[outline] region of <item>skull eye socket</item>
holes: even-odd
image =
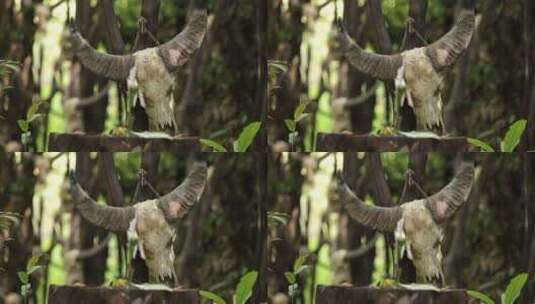
[[[433,248],[438,249],[440,245],[440,240],[437,239],[434,244],[433,247]]]
[[[167,243],[166,246],[166,248],[171,248],[173,244],[173,238],[170,238]]]

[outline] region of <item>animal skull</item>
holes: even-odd
[[[337,188],[339,197],[350,216],[365,226],[384,232],[394,232],[396,241],[406,245],[408,256],[413,262],[416,269],[418,282],[439,282],[443,279],[441,243],[443,239],[443,225],[464,203],[467,199],[472,187],[474,174],[474,164],[463,163],[453,180],[439,192],[426,198],[408,202],[396,207],[379,207],[368,205],[361,201],[351,190],[339,174]]]
[[[182,184],[166,195],[154,200],[149,200],[127,207],[112,207],[96,203],[83,189],[77,181],[73,173],[71,173],[71,194],[78,210],[85,219],[97,226],[110,231],[128,232],[129,237],[137,239],[141,256],[145,261],[149,271],[150,282],[162,282],[171,279],[175,279],[173,242],[176,236],[175,221],[185,216],[196,201],[200,199],[206,184],[206,163],[196,163]]]
[[[372,77],[387,80],[395,80],[397,89],[402,87],[407,98],[409,106],[413,108],[417,121],[417,130],[442,130],[443,126],[441,93],[444,77],[443,72],[454,64],[470,43],[475,27],[475,17],[473,0],[464,0],[464,6],[455,25],[447,34],[437,41],[425,47],[405,51],[400,54],[388,55],[382,55],[366,52],[351,38],[340,21],[338,22],[339,30],[337,37],[342,51],[350,63],[360,71]]]
[[[145,49],[128,55],[112,55],[96,51],[71,24],[70,47],[84,66],[96,74],[109,79],[118,80],[127,80],[128,87],[137,91],[141,106],[145,108],[149,121],[149,131],[171,131],[176,132],[176,123],[173,109],[174,105],[174,99],[173,95],[176,79],[176,71],[188,61],[201,44],[207,31],[207,13],[205,7],[205,0],[194,0],[195,6],[185,29],[168,42],[157,47]]]

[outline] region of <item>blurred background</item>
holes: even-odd
[[[348,183],[359,197],[371,204],[386,206],[398,205],[410,168],[414,179],[428,195],[437,192],[450,182],[455,173],[455,166],[462,159],[474,160],[476,165],[474,185],[468,201],[445,226],[445,238],[442,245],[444,257],[443,264],[447,286],[477,290],[488,294],[494,299],[498,298],[511,278],[521,272],[531,272],[530,282],[524,290],[522,303],[532,303],[534,296],[535,239],[533,231],[535,192],[533,163],[535,155],[503,154],[468,154],[464,155],[429,153],[315,153],[309,154],[284,153],[272,155],[269,162],[268,195],[270,223],[268,250],[268,291],[275,303],[311,303],[315,285],[351,285],[355,286],[388,285],[387,277],[392,266],[392,259],[385,253],[385,236],[363,226],[348,216],[337,200],[333,188],[333,173],[336,167],[344,172]],[[422,198],[422,194],[415,185],[407,188],[405,201]],[[411,263],[406,259],[399,262],[403,272],[411,273]]]
[[[378,133],[385,124],[388,104],[385,100],[385,84],[359,72],[333,49],[333,35],[336,30],[334,23],[336,16],[342,17],[348,31],[357,43],[370,51],[384,54],[400,52],[409,16],[415,21],[414,27],[426,41],[433,42],[449,31],[454,24],[456,9],[462,0],[429,1],[423,0],[398,1],[394,0],[302,0],[269,1],[269,51],[271,78],[271,92],[269,140],[275,151],[314,151],[314,142],[317,132],[336,132],[349,131],[359,134]],[[524,149],[531,140],[530,147],[534,148],[535,93],[532,89],[535,85],[534,69],[535,57],[532,47],[535,35],[531,30],[535,25],[535,9],[532,1],[515,0],[509,1],[492,0],[488,1],[476,1],[477,27],[472,43],[468,50],[447,75],[443,92],[444,112],[446,128],[449,133],[483,140],[495,147],[511,124],[522,118],[528,119],[530,138],[524,138]],[[308,117],[300,119],[294,129],[293,123],[284,120],[298,120],[295,114],[300,104],[307,104]],[[408,36],[405,49],[423,45],[423,41],[416,34]],[[401,115],[409,121],[411,114],[408,108],[404,108]],[[281,64],[287,65],[283,70]]]
[[[168,153],[155,154],[129,153],[76,153],[62,154],[54,153],[40,154],[20,153],[12,154],[0,153],[0,303],[10,295],[24,294],[25,284],[19,273],[29,272],[34,265],[40,267],[29,275],[30,291],[25,295],[30,303],[44,303],[46,288],[49,284],[73,284],[94,286],[121,284],[117,280],[128,262],[118,252],[118,241],[123,235],[109,234],[84,220],[73,207],[68,191],[67,168],[77,169],[80,182],[93,199],[113,205],[129,205],[136,201],[156,198],[149,186],[140,187],[135,196],[141,167],[146,171],[146,179],[160,195],[167,193],[181,183],[193,161],[193,156]],[[175,266],[180,286],[212,291],[228,299],[240,278],[246,271],[255,269],[258,262],[255,246],[257,239],[257,216],[255,182],[255,158],[250,154],[235,154],[215,155],[207,156],[209,166],[207,186],[201,199],[190,211],[185,220],[178,221],[177,236],[174,246],[176,254]]]
[[[108,133],[118,126],[120,106],[117,95],[117,85],[99,77],[82,67],[66,50],[67,18],[77,16],[79,30],[93,47],[109,53],[131,53],[139,49],[156,45],[148,33],[140,34],[139,42],[135,45],[141,15],[147,20],[148,28],[162,44],[174,36],[185,27],[189,1],[180,0],[168,1],[145,0],[141,1],[27,0],[9,0],[0,2],[0,127],[0,144],[7,145],[9,151],[27,150],[44,151],[47,144],[47,134],[54,132],[74,132],[79,131],[91,134]],[[254,46],[254,5],[249,1],[212,1],[208,0],[209,30],[201,48],[184,68],[180,69],[175,92],[175,114],[180,134],[193,135],[230,145],[247,123],[258,119],[259,111],[254,102],[255,53]],[[140,128],[146,119],[140,106],[133,111]],[[119,31],[121,39],[112,39],[115,30]]]

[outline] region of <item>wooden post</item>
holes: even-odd
[[[365,304],[449,304],[453,303],[458,304],[465,304],[469,303],[469,297],[464,290],[458,289],[447,289],[438,291],[426,290],[413,290],[398,288],[357,287],[329,286],[318,285],[316,292],[316,304],[352,304],[354,303]]]
[[[89,287],[51,285],[49,291],[48,304],[65,304],[69,303],[88,304],[96,303],[111,304],[125,304],[129,303],[144,304],[169,303],[177,303],[200,304],[200,298],[197,290],[151,290],[128,288]]]

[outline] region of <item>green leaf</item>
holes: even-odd
[[[29,259],[27,263],[26,270],[28,271],[34,267],[37,266],[40,259],[41,255],[37,254],[35,255],[34,255]]]
[[[199,292],[200,296],[208,300],[210,300],[215,304],[226,304],[226,302],[223,298],[216,294],[209,291],[204,290],[200,290]]]
[[[37,114],[38,110],[39,110],[40,102],[33,102],[32,104],[27,111],[27,120],[30,120],[30,118]]]
[[[296,128],[296,122],[294,120],[290,119],[286,119],[285,122],[286,126],[290,132],[295,132]]]
[[[504,139],[501,143],[502,152],[513,152],[517,146],[520,142],[522,135],[526,129],[527,121],[525,120],[520,120],[511,125],[506,134]]]
[[[303,114],[310,102],[309,100],[301,100],[299,105],[296,108],[294,112],[294,120],[299,121],[299,117],[303,115]]]
[[[20,272],[17,272],[17,274],[22,284],[28,284],[29,280],[29,277],[27,273],[22,271],[18,271]]]
[[[285,272],[285,276],[289,284],[293,284],[297,282],[296,277],[294,273],[290,272]]]
[[[522,289],[527,281],[528,277],[528,273],[520,273],[512,279],[507,287],[505,292],[502,296],[502,304],[513,304],[520,295]]]
[[[288,69],[288,66],[287,62],[278,60],[268,60],[268,67],[280,71],[278,72],[286,73]]]
[[[301,266],[303,266],[306,260],[307,256],[306,254],[300,254],[296,260],[294,262],[293,268],[294,272],[298,272],[297,271]]]
[[[43,267],[44,266],[39,265],[38,266],[34,266],[29,269],[27,273],[29,275],[30,275],[36,271],[37,271]]]
[[[304,119],[309,117],[310,116],[312,115],[309,113],[305,113],[300,115],[295,119],[296,122],[300,122],[301,120],[305,120]]]
[[[31,286],[30,284],[25,284],[21,286],[21,294],[25,299],[28,296]]]
[[[261,122],[253,122],[246,126],[241,133],[238,138],[235,152],[246,152],[249,147],[252,143],[257,134],[260,129],[261,125]]]
[[[472,145],[476,147],[481,149],[482,152],[495,152],[495,150],[488,144],[484,142],[474,138],[467,138],[467,141]]]
[[[468,290],[467,292],[469,296],[479,300],[485,304],[495,304],[495,303],[491,298],[484,294],[477,291],[472,290]]]
[[[280,225],[285,225],[288,223],[289,215],[285,213],[275,212],[268,212],[268,227],[270,228],[274,228]]]
[[[311,269],[312,266],[308,265],[303,265],[299,267],[295,270],[295,274],[298,275],[309,269]]]
[[[227,149],[222,145],[212,140],[208,139],[200,139],[201,144],[205,146],[213,149],[213,151],[218,152],[227,152]]]
[[[252,294],[252,291],[257,279],[258,275],[258,271],[250,271],[241,277],[240,282],[238,283],[234,297],[234,304],[245,304]]]
[[[28,132],[29,128],[29,124],[28,121],[24,120],[18,120],[17,122],[20,128],[23,132]]]
[[[44,114],[36,114],[32,115],[32,116],[28,118],[28,123],[31,123],[36,120],[44,116],[42,115]]]

